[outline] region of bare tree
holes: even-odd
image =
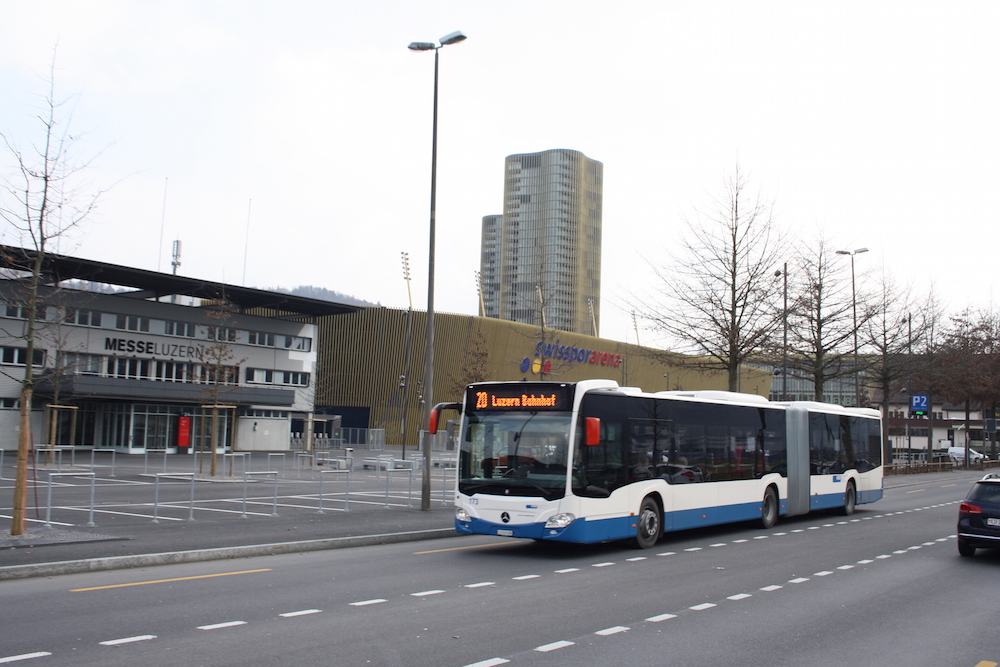
[[[830,380],[851,375],[856,372],[853,359],[853,337],[854,333],[852,311],[853,297],[850,276],[843,263],[836,260],[836,255],[828,241],[821,236],[818,240],[803,242],[795,274],[798,295],[789,308],[789,365],[793,373],[811,379],[814,389],[814,400],[823,401],[825,383]],[[868,310],[862,306],[859,327],[866,321]]]
[[[214,477],[217,473],[217,454],[220,444],[220,421],[235,430],[236,416],[236,405],[225,396],[236,389],[239,382],[240,366],[247,358],[237,359],[234,344],[238,332],[229,325],[235,309],[232,303],[223,297],[204,311],[208,322],[205,328],[209,344],[200,347],[199,381],[206,385],[203,391],[203,427],[205,418],[204,410],[209,410],[211,430],[208,437],[210,452],[210,475]]]
[[[27,463],[32,442],[30,417],[35,380],[35,338],[39,322],[44,320],[44,307],[40,302],[39,289],[44,281],[45,256],[51,242],[83,222],[95,208],[101,192],[87,188],[80,178],[92,159],[80,160],[75,155],[76,138],[70,134],[71,109],[67,109],[72,98],[57,100],[55,88],[55,56],[47,79],[48,89],[37,116],[40,126],[40,140],[23,148],[9,135],[0,133],[6,150],[13,159],[13,173],[3,175],[0,185],[0,216],[22,239],[21,245],[30,249],[30,253],[16,259],[25,263],[27,270],[20,277],[22,296],[17,306],[23,314],[24,325],[20,336],[25,343],[24,374],[21,379],[18,448],[11,528],[11,535],[24,534],[27,499]]]
[[[902,388],[911,391],[908,380],[916,369],[912,353],[913,345],[922,341],[925,333],[922,323],[921,308],[914,300],[909,290],[898,287],[884,270],[878,274],[880,279],[869,297],[866,322],[860,326],[861,346],[867,349],[866,383],[880,396],[882,413],[884,417],[882,424],[883,462],[892,461],[892,453],[888,430],[890,425],[890,402],[894,393]],[[917,328],[913,326],[914,313],[918,316]]]
[[[652,330],[662,334],[682,352],[693,356],[680,359],[689,367],[727,372],[729,390],[739,391],[740,365],[758,356],[781,320],[780,295],[773,290],[773,272],[787,249],[772,218],[772,205],[750,190],[749,180],[738,165],[726,179],[722,194],[713,200],[711,209],[697,212],[697,221],[686,220],[689,236],[683,242],[681,252],[673,256],[670,266],[653,267],[660,286],[655,294],[633,296],[635,312]],[[679,358],[671,354],[671,361],[676,363]]]

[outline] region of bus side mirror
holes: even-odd
[[[585,446],[595,446],[600,444],[600,419],[595,417],[585,417]]]
[[[453,409],[461,412],[462,404],[460,403],[449,402],[436,404],[431,410],[429,414],[428,432],[433,435],[437,433],[440,414],[443,410]]]

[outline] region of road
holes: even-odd
[[[39,665],[328,665],[487,666],[558,666],[626,663],[632,665],[737,664],[742,667],[788,665],[898,664],[935,666],[994,667],[1000,660],[994,597],[1000,552],[981,552],[972,560],[958,557],[953,536],[958,505],[975,473],[950,480],[891,489],[883,500],[847,518],[821,513],[781,521],[768,531],[747,524],[668,535],[655,549],[640,551],[616,545],[567,546],[478,537],[5,582],[0,588],[3,633],[0,660]]]

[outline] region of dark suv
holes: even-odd
[[[977,548],[985,548],[1000,547],[1000,473],[989,473],[975,483],[960,507],[957,529],[957,545],[960,556],[973,557]]]

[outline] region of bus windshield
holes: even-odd
[[[461,447],[459,466],[459,491],[467,496],[477,493],[499,495],[540,496],[550,500],[561,498],[565,494],[571,412],[527,411],[485,412],[467,412],[462,430],[464,437]]]

